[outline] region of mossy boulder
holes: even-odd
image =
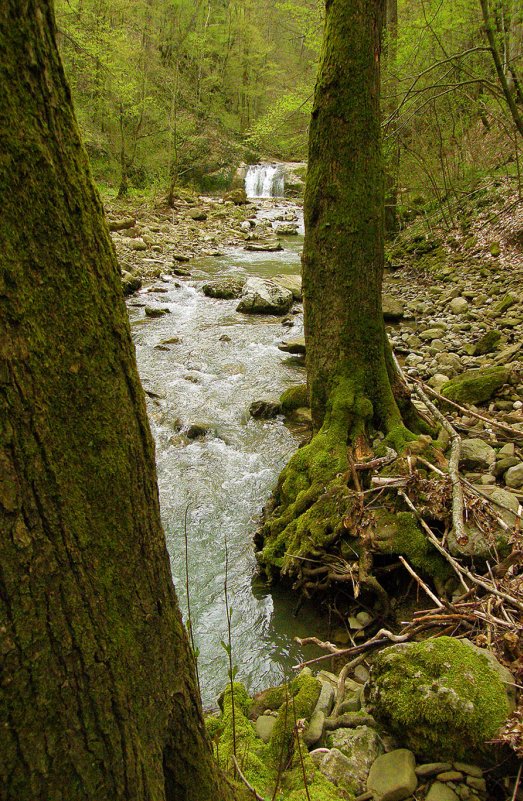
[[[203,285],[202,290],[205,295],[209,297],[221,299],[236,299],[241,297],[242,292],[245,282],[244,278],[232,276],[225,276],[207,283]]]
[[[478,356],[487,354],[497,350],[502,334],[500,331],[493,329],[483,335],[475,344],[473,355]]]
[[[507,691],[510,673],[488,654],[477,648],[469,642],[448,637],[441,637],[435,640],[391,646],[377,656],[372,667],[371,678],[366,688],[366,696],[370,711],[379,721],[420,758],[431,760],[479,759],[488,755],[488,741],[495,738],[512,709],[510,697]]]
[[[450,400],[458,403],[473,404],[481,403],[489,400],[510,378],[510,368],[499,366],[468,370],[444,384],[441,389],[441,394]]]
[[[286,390],[280,397],[280,405],[284,414],[288,414],[299,408],[306,407],[309,405],[308,391],[305,383],[301,385],[293,386]]]

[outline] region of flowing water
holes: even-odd
[[[282,166],[277,164],[258,164],[249,166],[245,178],[245,189],[248,198],[260,198],[283,197],[285,185],[284,174]]]
[[[226,566],[225,551],[227,542],[228,602],[232,608],[232,639],[233,661],[251,692],[281,682],[300,658],[312,656],[310,649],[304,655],[291,637],[321,634],[319,621],[313,610],[303,609],[297,619],[291,615],[296,599],[280,591],[271,593],[258,582],[252,580],[256,565],[252,537],[261,508],[268,498],[281,468],[297,447],[297,440],[281,420],[253,421],[248,412],[252,400],[278,398],[284,388],[304,380],[303,370],[291,364],[277,346],[282,339],[302,334],[302,315],[296,315],[294,328],[288,331],[277,317],[244,315],[235,311],[237,301],[206,299],[200,286],[213,275],[269,275],[298,272],[302,236],[285,241],[283,253],[251,253],[237,248],[218,258],[195,260],[191,265],[192,279],[159,281],[156,285],[168,291],[138,295],[129,304],[141,380],[149,396],[150,417],[156,441],[161,507],[176,588],[187,620],[187,596],[185,586],[184,540],[186,531],[188,545],[191,624],[196,644],[204,704],[212,704],[227,681],[227,656],[220,642],[226,639],[224,586]],[[188,442],[183,435],[183,426],[202,422],[212,430],[206,437]],[[140,304],[170,308],[170,314],[158,319],[144,318]],[[178,343],[160,344],[174,337],[181,339]],[[264,216],[274,215],[279,210],[272,208]]]

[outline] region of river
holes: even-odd
[[[235,312],[237,301],[205,298],[201,290],[203,282],[216,275],[255,275],[269,277],[277,273],[298,273],[303,236],[283,238],[284,251],[276,253],[252,253],[237,248],[217,257],[191,261],[191,279],[180,279],[168,275],[154,285],[163,291],[145,291],[131,299],[129,307],[140,375],[149,397],[150,420],[155,438],[161,508],[174,579],[185,620],[187,616],[185,561],[185,530],[188,544],[191,624],[197,652],[203,702],[211,706],[227,681],[227,656],[220,642],[226,639],[225,591],[226,547],[228,554],[227,600],[232,609],[232,652],[239,678],[251,692],[279,683],[292,674],[291,669],[304,655],[292,637],[321,634],[320,621],[313,608],[303,607],[297,619],[292,614],[296,599],[280,589],[271,592],[253,578],[256,566],[252,538],[260,512],[276,481],[279,472],[299,443],[282,420],[254,421],[248,412],[252,400],[277,398],[287,387],[304,381],[304,371],[277,348],[282,339],[302,335],[302,313],[295,315],[292,329],[283,328],[280,317],[250,316]],[[202,422],[212,429],[206,437],[188,442],[178,427]],[[290,208],[277,202],[265,202],[259,215],[271,217]],[[170,313],[160,318],[144,318],[143,304],[168,308]],[[176,337],[180,342],[161,344]]]

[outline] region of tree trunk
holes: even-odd
[[[395,371],[383,321],[381,295],[384,254],[384,186],[380,141],[379,77],[380,39],[384,3],[380,0],[327,0],[323,53],[315,93],[310,131],[308,171],[305,196],[305,239],[303,255],[303,286],[308,383],[314,435],[310,443],[297,452],[280,476],[273,511],[260,531],[264,548],[257,556],[269,578],[275,568],[291,575],[301,571],[300,559],[312,561],[342,535],[354,497],[349,489],[352,453],[358,458],[367,453],[369,435],[378,430],[388,434],[390,443],[400,449],[413,435],[405,428],[395,395],[401,395],[402,386]],[[408,398],[404,398],[406,409],[410,409]]]
[[[216,771],[205,735],[192,658],[176,601],[160,519],[152,441],[134,355],[115,255],[80,140],[55,42],[54,18],[49,0],[0,0],[0,153],[0,188],[2,199],[0,226],[0,645],[2,667],[0,784],[5,801],[197,801],[230,798]]]

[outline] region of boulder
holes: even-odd
[[[271,737],[276,721],[276,717],[272,715],[262,715],[257,718],[255,727],[256,733],[262,740],[263,742],[268,743]]]
[[[260,242],[252,242],[246,245],[244,249],[248,251],[257,252],[275,252],[283,250],[283,248],[280,242],[276,240],[267,240]]]
[[[194,208],[189,211],[188,215],[192,220],[199,221],[203,221],[207,220],[207,213],[204,209],[200,208]]]
[[[383,294],[382,299],[382,310],[384,319],[391,322],[398,321],[404,317],[404,307],[403,303],[391,295]]]
[[[292,292],[277,285],[273,282],[269,280],[256,277],[252,277],[247,279],[243,288],[241,299],[237,307],[237,311],[252,314],[268,314],[285,315],[290,309],[293,302],[293,296]]]
[[[132,275],[132,274],[126,271],[122,271],[122,283],[123,293],[126,297],[131,295],[142,287],[142,280],[140,277]]]
[[[254,401],[250,406],[249,411],[251,416],[256,419],[270,419],[275,417],[282,413],[281,403],[270,401],[258,400],[260,401]]]
[[[507,486],[514,489],[520,489],[523,485],[523,462],[522,462],[509,468],[506,473],[504,479]]]
[[[333,748],[322,756],[321,760],[315,761],[320,771],[329,781],[353,794],[354,792],[351,780],[351,763],[349,759],[337,749]]]
[[[441,387],[441,394],[448,399],[458,403],[475,404],[487,401],[509,380],[511,370],[506,367],[500,366],[468,370]]]
[[[345,764],[347,775],[352,785],[354,793],[358,795],[364,793],[366,788],[366,781],[372,764],[383,752],[383,745],[380,738],[375,729],[368,726],[359,726],[353,729],[336,729],[328,735],[328,745],[342,753],[349,761],[350,765]]]
[[[300,275],[296,274],[284,275],[286,274],[279,274],[274,276],[271,280],[279,286],[291,291],[295,300],[300,302],[302,299],[302,280]]]
[[[466,439],[462,442],[460,464],[464,468],[472,471],[487,472],[494,467],[496,459],[496,453],[490,445],[481,439],[477,438]]]
[[[133,239],[129,241],[129,246],[132,250],[137,251],[146,251],[147,249],[147,244],[143,241],[144,240],[139,238],[137,239]]]
[[[432,784],[426,797],[426,801],[459,801],[459,797],[450,786],[440,781],[437,781]]]
[[[161,317],[165,315],[170,313],[170,308],[153,307],[146,305],[144,310],[146,316],[153,318]]]
[[[278,345],[279,350],[288,353],[296,355],[304,355],[306,352],[305,340],[303,336],[294,340],[288,340],[283,342]]]
[[[402,801],[410,796],[416,789],[418,782],[415,772],[415,756],[410,750],[402,748],[380,755],[372,764],[367,781],[367,787],[377,801]]]
[[[476,343],[474,347],[473,356],[480,356],[492,352],[496,350],[501,339],[502,335],[500,331],[493,329],[483,335]]]
[[[469,308],[470,301],[463,297],[456,297],[450,301],[449,309],[452,314],[462,314],[467,312]]]
[[[298,230],[298,225],[295,223],[288,223],[284,224],[278,225],[274,227],[278,236],[291,236],[298,235],[299,231]]]
[[[224,200],[233,202],[236,205],[244,205],[249,202],[247,196],[246,192],[244,188],[238,188],[226,193],[224,196]]]
[[[449,637],[441,637],[434,640],[392,646],[381,652],[375,659],[370,680],[365,690],[369,710],[398,740],[422,758],[437,760],[473,759],[488,756],[487,742],[494,739],[513,708],[512,689],[508,683],[510,674],[492,655],[473,646],[470,642]]]
[[[243,288],[245,283],[245,279],[232,276],[224,276],[224,277],[216,279],[203,285],[202,290],[205,295],[209,297],[223,299],[236,299],[241,297]]]

